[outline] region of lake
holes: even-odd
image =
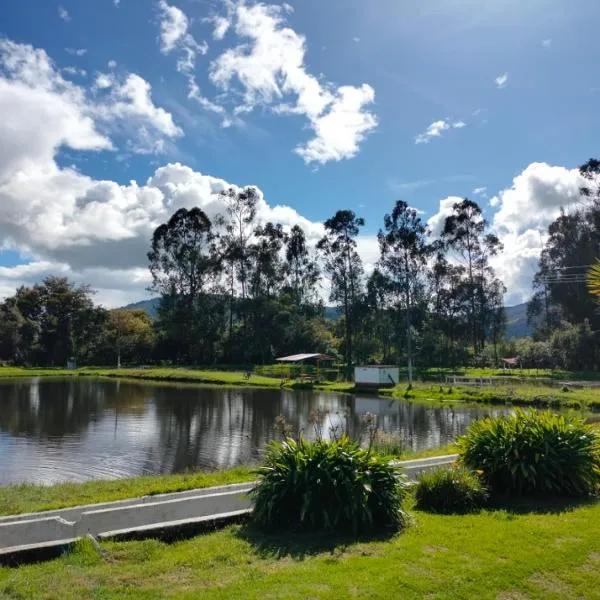
[[[257,462],[266,443],[277,437],[273,422],[278,415],[284,415],[287,421],[311,438],[314,429],[307,423],[310,410],[320,408],[329,411],[330,424],[336,424],[345,418],[354,432],[360,429],[360,415],[369,412],[377,415],[378,426],[387,431],[400,433],[407,448],[415,450],[438,447],[451,441],[475,419],[501,412],[499,408],[477,407],[439,408],[367,396],[316,392],[244,388],[237,389],[74,377],[63,379],[36,379],[0,380],[0,485],[23,482],[47,484],[62,481],[82,481],[90,479],[110,479],[148,474],[172,473],[198,469],[215,469]]]

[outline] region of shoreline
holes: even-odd
[[[103,480],[99,479],[80,482],[58,482],[51,485],[23,483],[0,486],[0,516],[11,515],[67,508],[79,505],[122,500],[138,497],[185,491],[252,481],[256,479],[256,470],[259,465],[245,465],[241,466],[213,471],[198,471],[178,474],[144,475],[118,479]],[[416,452],[406,451],[390,457],[396,460],[422,459],[455,453],[457,448],[454,443],[437,448],[432,448]]]
[[[351,382],[314,383],[307,381],[274,378],[253,374],[248,377],[244,372],[186,368],[180,367],[114,368],[85,367],[75,370],[43,368],[0,367],[0,379],[43,377],[92,377],[208,386],[265,389],[301,390],[353,394],[363,394],[439,406],[479,405],[518,406],[530,406],[535,408],[589,410],[600,410],[600,388],[562,387],[540,385],[533,376],[528,383],[506,381],[494,386],[483,386],[416,382],[409,391],[406,382],[391,388],[358,388]]]

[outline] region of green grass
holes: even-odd
[[[356,542],[324,536],[263,536],[247,525],[234,525],[222,530],[169,544],[155,540],[103,543],[99,552],[88,542],[82,542],[70,553],[57,560],[14,568],[0,568],[0,598],[83,599],[133,598],[138,599],[191,598],[216,599],[310,598],[325,599],[365,598],[372,599],[405,598],[409,599],[434,598],[457,600],[472,598],[495,600],[525,599],[542,600],[599,599],[600,595],[600,503],[556,510],[557,506],[546,506],[548,511],[487,511],[465,516],[442,516],[413,511],[414,525],[394,537]]]
[[[489,386],[454,386],[435,384],[420,384],[413,384],[413,389],[408,392],[406,384],[390,389],[380,390],[380,393],[395,398],[424,403],[442,404],[453,403],[477,403],[518,405],[547,408],[596,409],[600,408],[600,389],[571,389],[565,392],[559,387],[540,386],[525,384]]]
[[[55,368],[0,367],[0,378],[35,377],[74,377],[79,376],[121,378],[167,382],[191,383],[209,385],[244,387],[307,389],[318,389],[327,391],[346,392],[353,391],[353,383],[338,382],[315,384],[301,380],[285,380],[253,374],[249,377],[242,371],[235,371],[213,370],[205,368],[186,368],[180,367],[164,368],[160,367],[142,368],[114,368],[86,367],[74,370]]]
[[[0,515],[6,515],[57,509],[86,504],[113,501],[134,497],[180,491],[256,480],[255,466],[242,466],[234,468],[209,472],[201,472],[167,475],[143,476],[113,480],[94,480],[81,483],[59,483],[47,486],[30,484],[12,485],[0,487]],[[406,450],[393,458],[405,460],[455,453],[458,446],[452,444],[439,448],[434,448],[416,452]]]
[[[48,486],[27,484],[0,487],[0,514],[5,515],[56,509],[85,504],[104,502],[140,496],[166,493],[255,480],[256,476],[251,467],[238,467],[214,472],[200,472],[168,475],[144,476],[115,480],[96,480],[80,483],[60,483]]]

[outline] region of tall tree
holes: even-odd
[[[390,281],[389,289],[394,298],[393,303],[396,311],[404,314],[407,363],[409,384],[412,384],[413,374],[412,320],[411,315],[415,298],[418,292],[418,288],[423,286],[423,275],[427,260],[432,250],[427,237],[427,230],[416,210],[408,206],[406,202],[398,200],[395,205],[392,213],[384,215],[384,229],[379,231],[378,237],[380,248],[380,268]]]
[[[318,266],[312,255],[308,246],[304,230],[298,225],[294,225],[287,237],[285,248],[286,270],[288,281],[287,286],[291,293],[297,306],[302,307],[315,301],[316,295],[316,286],[319,280],[320,275]]]
[[[326,235],[317,243],[317,248],[323,253],[325,270],[329,274],[331,282],[331,290],[330,299],[342,307],[344,319],[345,359],[347,367],[351,366],[353,358],[353,336],[356,325],[354,317],[360,297],[363,272],[362,262],[356,250],[357,246],[356,239],[362,226],[364,226],[364,219],[359,217],[351,210],[340,210],[324,223]]]
[[[489,231],[489,224],[483,217],[481,209],[477,203],[466,198],[454,204],[452,214],[446,218],[442,234],[442,238],[447,248],[455,252],[457,256],[464,264],[466,271],[466,280],[463,286],[467,303],[467,318],[469,325],[473,350],[475,356],[483,348],[486,336],[485,324],[485,316],[482,312],[485,308],[486,282],[495,277],[488,261],[489,257],[495,255],[502,250],[502,245],[497,236]]]
[[[189,210],[182,208],[173,215],[168,222],[159,226],[154,232],[151,249],[148,254],[149,266],[153,281],[151,289],[161,294],[161,302],[159,308],[159,323],[168,342],[176,352],[178,359],[195,362],[212,360],[214,356],[214,346],[217,340],[222,312],[219,301],[215,295],[218,291],[217,285],[221,268],[221,262],[215,246],[215,236],[212,231],[212,223],[200,208],[196,207]]]

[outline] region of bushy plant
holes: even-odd
[[[488,497],[488,492],[486,486],[476,474],[464,468],[458,467],[454,468],[442,468],[421,474],[415,492],[416,505],[418,509],[445,514],[457,513],[461,514],[477,510],[486,504]]]
[[[481,420],[472,424],[465,435],[458,440],[462,463],[469,468],[482,471],[482,476],[494,493],[519,495],[535,493],[548,493],[578,496],[597,493],[600,483],[600,435],[596,430],[576,417],[544,412],[517,410],[514,414]]]
[[[253,491],[254,506],[253,519],[260,527],[267,530],[284,530],[291,529],[319,531],[324,530],[356,534],[391,528],[396,529],[405,524],[405,515],[401,508],[407,483],[399,468],[375,452],[362,448],[344,434],[340,438],[329,441],[319,438],[314,441],[286,437],[283,441],[270,444],[267,449],[264,464],[259,470],[259,481]]]

